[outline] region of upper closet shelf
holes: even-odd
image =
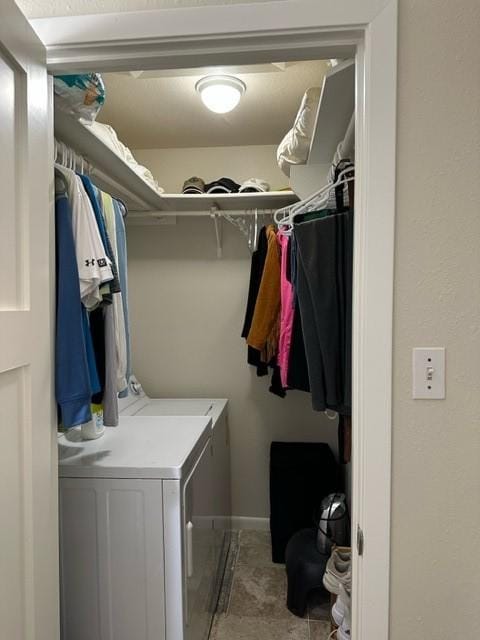
[[[209,213],[216,209],[220,211],[252,211],[256,209],[267,210],[275,210],[298,201],[296,194],[291,191],[272,191],[260,193],[205,194],[162,194],[162,209],[167,212],[171,211],[180,214],[199,213]]]
[[[290,183],[295,192],[303,199],[315,192],[319,183],[326,182],[333,162],[337,162],[341,158],[349,157],[353,160],[354,149],[355,93],[355,60],[348,60],[339,64],[328,71],[324,79],[319,104],[307,159],[305,164],[292,165],[290,169]],[[342,144],[339,155],[339,143]]]
[[[87,161],[91,178],[98,187],[123,200],[130,211],[146,217],[160,213],[164,214],[173,213],[182,215],[209,213],[215,209],[221,211],[274,210],[297,201],[298,197],[291,191],[256,193],[224,194],[159,194],[119,156],[98,137],[94,133],[90,128],[68,114],[56,108],[54,125],[56,138],[78,153]]]
[[[330,163],[339,143],[344,137],[355,109],[355,60],[348,60],[332,68],[324,78],[314,130],[311,142],[307,163],[312,165]]]
[[[90,175],[95,184],[115,197],[122,199],[131,211],[142,211],[162,208],[162,202],[159,194],[118,155],[99,138],[93,132],[89,127],[81,123],[74,117],[55,108],[54,122],[55,137],[79,154],[87,161]]]

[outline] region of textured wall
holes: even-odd
[[[443,0],[400,0],[399,49],[398,160],[394,342],[394,393],[391,639],[451,640],[458,635],[469,640],[480,638],[479,575],[480,522],[480,3],[476,0],[464,0],[460,3]],[[432,345],[447,346],[447,399],[443,401],[412,401],[411,396],[411,347]]]
[[[205,147],[186,149],[151,149],[135,150],[134,154],[138,162],[142,163],[152,171],[159,183],[168,192],[180,192],[184,180],[192,176],[199,176],[208,182],[223,176],[230,177],[240,183],[248,178],[257,177],[267,180],[273,190],[289,186],[288,178],[280,171],[276,162],[276,146],[260,146],[228,147]]]
[[[217,260],[214,228],[210,218],[178,218],[176,226],[128,228],[130,298],[133,361],[134,367],[149,394],[170,397],[225,397],[230,399],[229,407],[232,461],[233,514],[237,516],[266,517],[269,512],[268,486],[269,448],[271,440],[325,441],[336,449],[336,426],[327,417],[312,410],[309,395],[301,392],[291,392],[285,400],[268,393],[269,378],[257,378],[255,370],[247,365],[245,341],[240,337],[243,321],[249,277],[250,256],[245,239],[240,232],[227,223],[223,224],[224,257]]]
[[[134,366],[149,395],[172,396],[217,396],[230,398],[230,426],[232,441],[232,473],[233,511],[236,516],[266,517],[269,512],[268,488],[269,448],[271,440],[326,441],[336,450],[336,426],[322,415],[312,411],[309,396],[299,392],[291,392],[285,400],[268,393],[268,378],[257,378],[254,370],[247,365],[245,342],[240,338],[249,278],[250,256],[244,235],[227,223],[223,224],[224,257],[217,260],[214,228],[210,219],[178,218],[176,226],[132,228],[128,229],[130,298]],[[273,187],[285,186],[289,183],[276,164],[275,146],[248,146],[182,149],[134,150],[135,158],[150,168],[157,180],[167,191],[178,192],[184,180],[192,175],[199,175],[207,181],[225,175],[241,181],[253,176],[266,178]]]

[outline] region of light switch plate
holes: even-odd
[[[445,399],[445,348],[441,347],[432,347],[430,348],[414,348],[412,361],[413,369],[413,399]]]

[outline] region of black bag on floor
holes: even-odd
[[[284,564],[286,547],[292,535],[298,531],[315,525],[315,515],[323,497],[334,491],[339,490],[339,477],[338,468],[332,452],[327,444],[323,443],[272,442],[270,454],[270,525],[272,544],[272,562]]]

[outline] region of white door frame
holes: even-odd
[[[0,456],[1,489],[0,562],[0,637],[18,640],[56,640],[58,636],[58,582],[57,427],[53,392],[54,332],[54,297],[55,247],[53,204],[53,168],[50,163],[53,153],[53,121],[44,47],[13,0],[3,0],[0,9],[0,79],[1,88],[0,121],[2,154],[0,161],[2,200],[0,207],[0,267],[2,278],[0,286],[0,429],[2,441]]]
[[[260,62],[356,56],[357,66],[356,154],[357,176],[355,187],[356,215],[355,228],[353,330],[353,534],[361,526],[365,540],[363,557],[354,552],[354,572],[352,636],[357,640],[386,640],[389,635],[389,583],[390,557],[392,342],[396,133],[397,0],[278,0],[271,2],[33,20],[32,24],[46,45],[49,69],[55,71],[159,69]]]

